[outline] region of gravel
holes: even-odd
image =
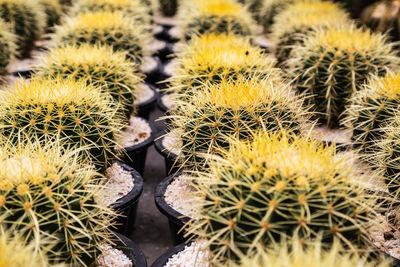
[[[140,83],[138,86],[137,90],[135,90],[134,95],[136,99],[135,101],[135,105],[137,106],[147,101],[153,97],[155,93],[149,86],[143,83]]]
[[[164,106],[168,108],[168,110],[172,110],[176,108],[176,102],[173,96],[174,95],[168,94],[166,94],[161,97],[161,101]]]
[[[149,73],[156,69],[157,69],[158,65],[157,61],[153,58],[153,57],[147,56],[143,58],[143,62],[141,66],[140,65],[140,70],[144,73]]]
[[[120,250],[113,248],[109,245],[101,245],[99,249],[103,252],[99,256],[97,260],[97,266],[100,267],[132,267],[133,265],[132,261]]]
[[[176,155],[178,155],[183,156],[179,154],[181,154],[182,150],[183,143],[181,137],[181,129],[173,129],[165,135],[164,135],[162,140],[162,144],[167,151]]]
[[[152,131],[152,130],[148,122],[144,119],[139,117],[131,116],[130,121],[130,125],[122,132],[118,138],[118,141],[119,145],[125,148],[127,147],[131,147],[138,144],[143,142],[149,138],[150,138]]]
[[[399,228],[400,226],[398,222],[395,222],[395,211],[390,211],[386,216],[380,215],[377,217],[373,227],[371,227],[370,232],[370,236],[374,244],[375,245],[382,250],[393,257],[400,259],[400,233]]]
[[[312,130],[310,125],[309,131],[311,129],[311,135],[315,138],[319,140],[328,141],[328,142],[346,144],[351,143],[351,141],[352,131],[348,129],[331,129],[326,126],[313,126]]]
[[[200,267],[212,267],[212,264],[208,261],[210,261],[211,253],[208,248],[205,241],[196,241],[189,245],[184,248],[184,250],[172,256],[168,261],[164,267],[195,267],[193,266]]]

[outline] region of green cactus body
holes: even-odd
[[[144,28],[140,25],[134,24],[130,18],[126,18],[122,13],[116,12],[98,12],[94,13],[88,13],[80,14],[74,17],[67,18],[62,26],[56,26],[55,41],[61,44],[74,44],[78,45],[86,43],[93,44],[109,45],[113,47],[114,51],[121,51],[126,52],[127,57],[134,63],[141,64],[145,56],[149,55],[149,49],[148,44],[150,37]]]
[[[116,215],[112,209],[96,203],[96,198],[101,187],[100,182],[102,177],[94,171],[92,166],[82,164],[77,152],[60,149],[57,145],[49,144],[43,148],[38,142],[33,144],[24,142],[14,147],[5,145],[1,146],[0,216],[2,223],[1,227],[13,233],[17,232],[23,235],[25,241],[32,241],[36,249],[46,253],[52,263],[64,262],[69,263],[72,266],[89,266],[95,259],[99,244],[107,241],[112,237],[111,224]],[[46,238],[54,243],[54,247],[47,249]]]
[[[108,165],[115,157],[114,151],[117,146],[115,138],[122,126],[120,122],[122,114],[118,113],[119,106],[108,94],[104,94],[97,88],[90,85],[86,85],[86,81],[63,80],[59,77],[52,79],[32,79],[29,83],[24,81],[16,84],[12,91],[6,92],[1,102],[0,118],[2,135],[16,143],[20,134],[31,136],[37,136],[41,138],[60,138],[66,147],[84,147],[83,152],[87,160],[93,161],[97,168],[102,171],[106,169]]]
[[[1,19],[0,20],[0,81],[2,81],[8,73],[7,67],[16,54],[16,36],[11,32],[11,28]]]
[[[223,34],[231,33],[236,35],[245,36],[253,35],[254,31],[253,27],[254,23],[249,12],[241,5],[234,1],[230,0],[228,1],[218,0],[211,2],[204,2],[198,1],[185,3],[180,10],[179,17],[182,22],[181,26],[184,32],[184,40],[190,40],[195,35],[200,35],[208,33]]]
[[[62,7],[58,0],[39,0],[41,5],[42,5],[46,14],[47,24],[46,28],[46,32],[52,32],[55,25],[59,24],[62,13]]]
[[[135,21],[135,24],[138,24],[144,26],[150,30],[150,26],[152,22],[152,18],[150,14],[150,8],[147,4],[140,0],[82,0],[76,2],[71,9],[70,14],[74,16],[81,13],[92,12],[122,12],[125,16],[127,15]]]
[[[383,35],[373,34],[366,30],[358,29],[354,26],[340,26],[329,29],[321,29],[317,31],[315,35],[306,39],[303,46],[298,46],[294,49],[289,63],[290,71],[295,79],[294,85],[299,92],[306,92],[312,96],[312,101],[317,112],[321,113],[320,122],[325,123],[332,127],[338,125],[339,116],[344,112],[345,106],[349,104],[350,97],[355,92],[359,90],[371,74],[381,76],[385,75],[387,69],[393,68],[398,66],[398,60],[392,50],[392,44],[387,43]]]
[[[248,80],[239,80],[235,82],[223,81],[217,85],[210,84],[206,86],[192,97],[190,102],[185,100],[179,101],[176,109],[172,113],[173,126],[182,129],[183,154],[187,167],[201,168],[205,163],[204,154],[215,153],[215,148],[219,146],[227,147],[227,136],[233,135],[241,139],[246,139],[250,132],[264,127],[271,131],[278,131],[282,129],[291,129],[298,132],[302,123],[307,117],[307,112],[302,107],[303,99],[294,95],[292,91],[284,83],[274,84],[267,78],[262,81],[258,79]]]
[[[357,91],[350,100],[350,105],[345,112],[346,116],[341,123],[349,128],[353,129],[352,141],[356,147],[360,147],[365,152],[371,152],[376,149],[374,143],[383,137],[386,124],[394,117],[400,109],[400,93],[399,89],[400,81],[400,74],[389,72],[383,77],[376,77],[369,79],[369,81],[362,90]]]
[[[170,79],[172,92],[185,95],[197,90],[207,83],[217,84],[224,80],[234,81],[240,79],[253,79],[258,78],[261,80],[268,78],[277,83],[282,81],[282,75],[280,70],[275,67],[275,61],[264,54],[262,49],[251,45],[248,38],[237,36],[233,34],[224,35],[210,34],[206,34],[199,37],[194,38],[189,44],[182,49],[176,60],[179,65],[175,72],[175,75]]]
[[[39,39],[44,31],[45,27],[46,16],[40,4],[35,0],[30,1],[20,0],[0,0],[0,17],[13,26],[13,31],[19,38],[16,40],[17,46],[18,57],[27,57],[35,45],[35,41]]]
[[[271,29],[271,38],[274,44],[274,48],[273,51],[279,63],[283,63],[287,60],[294,46],[298,45],[302,45],[305,35],[311,35],[315,27],[322,27],[327,28],[339,23],[344,24],[349,23],[348,14],[337,5],[333,3],[310,0],[300,1],[288,6],[288,8],[275,17],[275,21]]]
[[[359,174],[351,157],[337,157],[334,146],[326,146],[310,139],[290,134],[271,134],[265,131],[253,135],[251,143],[232,139],[230,150],[221,152],[221,156],[213,157],[208,169],[198,174],[199,189],[203,192],[204,201],[199,210],[204,219],[189,228],[189,233],[196,233],[208,240],[210,247],[216,258],[235,258],[240,255],[255,252],[258,248],[267,246],[288,236],[296,236],[306,242],[321,235],[323,244],[328,246],[337,241],[354,250],[371,244],[367,232],[373,217],[380,210],[376,195],[365,192],[367,187],[359,181],[372,177],[367,174]]]
[[[43,77],[47,78],[56,76],[60,76],[65,79],[71,78],[84,80],[88,83],[100,88],[104,91],[111,94],[116,101],[121,104],[122,111],[128,119],[134,111],[134,102],[135,98],[134,93],[137,89],[138,85],[142,80],[142,76],[137,72],[139,67],[127,60],[124,53],[114,52],[112,47],[104,46],[95,46],[88,44],[84,44],[80,46],[67,46],[54,49],[47,55],[41,58],[41,65],[36,73],[37,77]]]
[[[164,15],[170,17],[175,16],[178,10],[178,1],[180,0],[159,0],[160,9]]]

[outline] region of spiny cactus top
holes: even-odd
[[[9,232],[0,231],[0,267],[39,267],[48,267],[53,266],[46,260],[45,255],[41,255],[39,251],[35,251],[35,247],[33,243],[27,244],[22,237],[13,234],[13,237]],[[65,265],[56,265],[56,267],[62,267]]]
[[[188,45],[183,48],[177,59],[179,66],[176,71],[175,75],[171,78],[172,88],[173,92],[183,92],[195,89],[202,86],[207,82],[218,83],[223,79],[230,80],[243,79],[258,77],[262,80],[267,77],[270,79],[274,78],[272,74],[275,72],[276,82],[281,82],[281,73],[275,66],[275,61],[264,54],[262,49],[251,45],[249,38],[236,36],[232,34],[225,35],[205,34],[190,41]]]
[[[383,35],[379,34],[374,34],[367,30],[359,29],[352,25],[340,26],[317,30],[314,36],[306,38],[303,45],[296,46],[293,50],[289,64],[291,73],[295,79],[294,85],[301,92],[306,92],[313,95],[313,103],[317,111],[322,113],[320,120],[330,126],[334,126],[338,124],[339,117],[345,109],[352,94],[360,88],[371,74],[381,76],[385,74],[387,69],[398,68],[399,61],[392,49],[392,44],[388,43]]]
[[[1,125],[0,130],[1,134],[14,142],[18,141],[18,133],[47,138],[59,137],[66,146],[83,147],[86,158],[92,160],[98,168],[104,170],[114,157],[114,150],[116,146],[115,135],[119,133],[121,116],[118,112],[119,105],[107,94],[103,93],[97,88],[92,85],[87,85],[85,81],[65,80],[60,77],[46,79],[33,79],[29,82],[25,81],[16,84],[12,90],[5,92],[1,101],[0,116]]]
[[[113,52],[112,47],[86,44],[80,46],[74,45],[64,46],[54,49],[47,55],[41,58],[41,64],[36,74],[39,77],[53,77],[59,75],[64,78],[68,78],[83,79],[92,84],[99,87],[104,91],[110,93],[117,102],[121,103],[128,118],[134,110],[134,93],[138,88],[138,83],[142,81],[142,77],[138,72],[139,66],[127,60],[125,54],[121,52]]]
[[[274,53],[280,63],[281,63],[288,59],[293,45],[301,45],[305,35],[308,35],[316,26],[325,27],[338,24],[338,23],[345,24],[349,21],[347,13],[336,4],[331,2],[325,2],[313,0],[305,0],[296,2],[288,7],[287,9],[276,16],[272,28],[271,38],[274,43]]]
[[[392,266],[389,260],[379,256],[378,259],[367,259],[366,257],[352,251],[346,251],[344,247],[336,242],[330,249],[324,249],[323,246],[319,240],[312,241],[305,247],[296,237],[292,244],[287,244],[288,242],[281,244],[276,244],[275,246],[265,250],[261,250],[258,254],[251,257],[247,256],[240,259],[241,264],[230,266],[233,267],[255,267],[305,267],[305,266],[320,267],[388,267]]]
[[[343,124],[349,128],[353,129],[353,133],[352,140],[356,146],[360,147],[365,151],[374,151],[374,142],[382,137],[386,125],[388,121],[395,117],[400,109],[400,73],[389,72],[383,77],[371,77],[366,85],[363,86],[362,90],[357,91],[352,97],[350,106],[346,110],[346,116],[343,120]]]
[[[75,44],[79,45],[84,43],[95,44],[109,45],[113,47],[115,51],[126,51],[129,59],[134,62],[140,64],[142,63],[143,57],[149,55],[148,44],[150,37],[148,33],[142,25],[133,23],[132,19],[119,12],[97,12],[95,13],[87,13],[79,14],[74,17],[70,17],[66,18],[62,26],[57,26],[55,35],[54,36],[55,42],[62,44]]]
[[[298,0],[264,0],[260,8],[259,13],[259,23],[264,27],[264,31],[266,32],[270,32],[275,16],[276,16],[281,12],[286,9],[288,5]]]
[[[149,15],[149,8],[140,0],[79,0],[81,1],[76,1],[70,11],[70,15],[77,15],[78,13],[107,11],[108,12],[115,12],[120,11],[126,15],[124,16],[129,16],[134,20],[136,24],[141,24],[144,26],[150,27],[151,21],[152,19]]]
[[[184,100],[178,101],[177,108],[172,113],[173,126],[182,129],[183,153],[187,166],[198,168],[202,167],[204,153],[213,153],[216,146],[228,146],[226,136],[233,135],[243,139],[247,139],[251,130],[259,129],[264,127],[271,131],[279,131],[283,129],[291,129],[298,132],[304,120],[308,119],[308,113],[303,107],[303,97],[295,96],[286,83],[274,83],[267,77],[261,81],[257,78],[236,81],[222,80],[220,84],[207,84],[191,98],[191,102]]]
[[[186,40],[190,40],[196,34],[200,35],[206,33],[210,33],[223,34],[232,33],[236,35],[248,36],[254,34],[254,23],[249,12],[240,4],[233,0],[197,1],[187,1],[183,2],[178,15],[182,23],[181,27],[182,27]]]
[[[11,60],[15,57],[16,51],[16,41],[17,37],[13,34],[10,26],[4,20],[0,18],[0,82],[8,72],[7,67]]]
[[[42,7],[37,0],[32,0],[28,1],[24,0],[0,0],[0,17],[13,26],[13,31],[18,37],[17,41],[18,55],[22,57],[28,56],[34,46],[34,42],[39,39],[44,31],[46,22],[46,15]]]
[[[101,176],[89,165],[83,165],[77,151],[61,149],[57,143],[44,145],[38,142],[31,142],[27,141],[13,146],[3,143],[0,147],[0,218],[2,222],[1,227],[22,234],[27,241],[32,240],[36,249],[40,249],[47,254],[53,263],[66,262],[74,266],[87,266],[93,262],[96,256],[99,243],[108,242],[112,234],[111,229],[112,221],[116,215],[112,209],[96,203],[96,198],[100,196],[98,193],[101,188]],[[48,239],[56,244],[50,250],[46,249],[46,242],[41,242]]]
[[[51,32],[53,31],[53,27],[60,22],[60,20],[62,13],[62,7],[59,0],[39,0],[40,3],[43,7],[46,14],[47,23],[46,30],[47,32]]]
[[[204,219],[189,227],[190,231],[208,239],[211,249],[217,258],[233,258],[241,252],[249,253],[261,246],[263,247],[284,237],[296,235],[307,241],[321,234],[323,243],[329,246],[336,239],[346,246],[356,249],[363,245],[370,245],[367,230],[374,216],[379,211],[378,198],[373,194],[366,193],[366,184],[359,182],[374,176],[370,174],[361,174],[350,157],[337,157],[334,146],[328,147],[311,139],[290,134],[271,134],[264,131],[251,136],[253,141],[248,142],[232,139],[230,149],[221,151],[219,156],[214,156],[206,170],[198,174],[199,189],[204,193],[204,201],[199,210]]]

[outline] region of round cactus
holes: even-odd
[[[87,85],[85,81],[65,80],[59,77],[52,79],[33,79],[28,82],[24,81],[17,83],[12,90],[4,93],[4,97],[1,101],[0,116],[1,126],[0,130],[3,136],[15,142],[17,141],[20,133],[30,136],[35,136],[46,138],[54,138],[59,137],[66,147],[82,147],[85,158],[91,160],[99,170],[104,170],[115,156],[114,150],[117,146],[115,138],[121,127],[121,118],[122,114],[118,113],[119,106],[108,94],[104,94],[97,88],[92,85]]]
[[[211,250],[216,258],[234,258],[241,255],[254,252],[259,246],[263,247],[278,241],[287,236],[297,236],[306,242],[320,236],[324,245],[329,246],[336,240],[353,250],[372,245],[367,233],[375,215],[380,211],[377,194],[367,193],[366,186],[362,181],[370,179],[374,175],[361,172],[353,162],[354,158],[335,155],[335,146],[327,146],[311,139],[291,134],[273,134],[263,131],[253,135],[250,142],[244,142],[237,139],[231,139],[230,149],[220,151],[220,156],[214,156],[205,171],[199,173],[196,182],[205,199],[198,209],[204,219],[189,227],[189,231],[207,239]]]
[[[0,231],[0,267],[28,267],[26,266],[35,267],[49,267],[51,266],[45,257],[45,255],[41,255],[38,251],[35,251],[35,247],[33,243],[26,244],[26,243],[21,236],[2,231]],[[62,267],[65,265],[56,265],[56,267]]]
[[[72,15],[76,15],[80,13],[93,12],[121,12],[126,15],[134,19],[136,24],[142,24],[143,26],[150,27],[152,20],[151,16],[149,14],[149,7],[144,3],[140,0],[82,0],[75,2],[69,13]]]
[[[40,3],[43,7],[46,14],[47,21],[46,32],[51,32],[53,31],[53,27],[57,24],[59,24],[62,13],[62,6],[58,0],[39,0]]]
[[[220,84],[209,84],[204,86],[203,90],[197,92],[190,101],[182,100],[178,101],[176,110],[171,112],[172,116],[173,126],[182,129],[183,155],[187,166],[201,169],[204,162],[204,153],[214,153],[215,147],[220,146],[227,147],[226,136],[233,135],[243,139],[248,138],[250,131],[265,128],[271,131],[278,131],[282,129],[291,129],[297,132],[299,131],[303,121],[307,119],[307,111],[302,108],[303,98],[295,95],[286,84],[271,82],[268,77],[261,81],[257,78],[246,80],[239,80],[235,82],[222,80]],[[271,79],[275,79],[273,72]]]
[[[35,41],[39,39],[44,31],[46,20],[46,14],[37,0],[25,1],[27,0],[0,0],[0,17],[13,26],[13,31],[18,37],[17,42],[16,40],[17,46],[18,56],[23,57],[27,57],[35,45]]]
[[[16,54],[16,36],[12,33],[11,29],[8,24],[3,21],[5,20],[0,19],[0,82],[6,76],[8,72],[7,67]]]
[[[328,29],[320,29],[316,31],[315,35],[307,38],[302,46],[296,46],[293,51],[289,64],[291,73],[295,79],[294,84],[297,88],[299,92],[305,92],[312,95],[312,101],[315,106],[317,112],[321,113],[320,121],[334,127],[338,124],[339,117],[345,109],[345,106],[349,104],[349,100],[352,94],[358,90],[366,81],[370,74],[381,76],[385,74],[388,68],[397,68],[399,61],[392,50],[392,44],[386,42],[386,38],[382,35],[372,33],[368,30],[359,29],[353,25],[349,26],[339,26]]]
[[[253,27],[254,23],[249,12],[241,5],[235,1],[231,0],[228,1],[224,0],[217,0],[215,1],[195,1],[193,2],[189,1],[182,3],[182,7],[178,15],[182,23],[181,27],[184,33],[184,39],[189,40],[195,35],[199,35],[207,33],[226,34],[231,33],[236,35],[247,36],[252,35],[254,31]]]
[[[170,17],[175,16],[176,12],[177,14],[179,4],[179,0],[159,0],[160,9],[164,15]]]
[[[190,41],[188,45],[184,47],[176,60],[179,66],[176,70],[175,75],[170,79],[172,91],[178,93],[187,93],[201,87],[208,82],[215,84],[219,83],[223,80],[231,80],[253,78],[257,77],[262,80],[268,77],[270,80],[274,77],[276,82],[281,82],[281,72],[275,66],[275,61],[265,55],[262,49],[258,47],[252,46],[248,38],[237,36],[231,34],[225,35],[205,34]]]
[[[145,28],[138,24],[133,23],[131,19],[118,12],[98,12],[94,13],[88,13],[78,14],[77,16],[66,18],[62,26],[56,26],[55,42],[62,44],[75,44],[79,45],[85,43],[94,44],[109,45],[113,47],[114,51],[126,51],[128,58],[135,63],[141,64],[143,60],[143,57],[149,55],[149,49],[148,44],[150,37],[146,31]]]
[[[301,45],[304,39],[304,35],[309,35],[315,27],[328,27],[340,23],[344,24],[349,21],[347,13],[336,4],[331,2],[325,2],[313,0],[307,0],[303,1],[299,1],[287,7],[287,9],[276,16],[271,29],[271,38],[274,43],[274,53],[279,63],[282,63],[289,58],[290,53],[295,45]]]
[[[114,53],[112,47],[86,44],[79,46],[74,45],[61,47],[53,50],[47,55],[41,58],[41,65],[36,73],[37,77],[49,77],[60,76],[65,79],[71,78],[84,80],[88,83],[100,88],[104,91],[110,93],[117,102],[121,103],[122,111],[129,118],[134,109],[135,91],[138,90],[138,83],[142,81],[141,75],[137,72],[139,67],[127,60],[124,53],[116,52]]]
[[[272,24],[273,26],[274,19],[278,14],[286,9],[288,5],[293,3],[298,0],[264,0],[260,8],[259,13],[259,22],[264,28],[264,32],[270,32],[271,28]]]
[[[111,226],[116,214],[112,209],[96,203],[96,198],[100,196],[102,176],[95,172],[92,165],[82,165],[78,151],[63,150],[58,144],[47,143],[43,148],[40,142],[33,143],[28,141],[14,146],[2,143],[0,150],[1,179],[0,186],[0,218],[2,222],[1,226],[11,232],[17,232],[24,236],[24,240],[32,240],[36,250],[44,251],[52,263],[66,262],[74,266],[89,266],[95,259],[99,244],[106,242],[112,237]],[[55,243],[53,248],[47,250],[46,238]]]
[[[344,118],[342,123],[353,130],[352,142],[358,147],[361,147],[364,152],[368,151],[370,152],[374,150],[374,144],[377,140],[381,139],[384,134],[384,128],[390,119],[391,120],[400,110],[400,73],[389,72],[383,77],[374,77],[370,78],[368,83],[364,85],[362,90],[357,91],[352,97],[350,101],[350,105],[346,110],[346,117]]]
[[[251,257],[248,256],[240,257],[240,264],[233,264],[228,266],[245,267],[252,267],[256,266],[261,267],[299,267],[303,266],[324,267],[363,267],[388,267],[392,266],[389,260],[383,257],[377,257],[377,259],[370,259],[353,251],[347,251],[341,244],[337,242],[329,249],[324,248],[322,243],[318,240],[314,240],[310,242],[305,247],[296,237],[293,242],[286,241],[279,245],[262,251]]]

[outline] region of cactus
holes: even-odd
[[[338,125],[338,120],[340,116],[349,102],[351,95],[359,89],[371,74],[381,76],[385,74],[388,68],[397,68],[399,61],[392,50],[392,44],[386,42],[386,38],[380,34],[374,34],[367,30],[359,29],[352,25],[350,26],[339,26],[328,29],[320,29],[312,36],[305,40],[303,46],[296,46],[293,51],[289,64],[291,73],[295,79],[294,84],[297,88],[299,92],[306,92],[313,96],[312,101],[317,111],[321,113],[320,121],[330,126],[334,126]]]
[[[383,138],[384,134],[384,128],[390,119],[394,118],[400,109],[400,73],[389,72],[383,77],[371,77],[366,85],[364,85],[362,90],[355,92],[350,101],[350,106],[345,110],[346,117],[343,119],[342,124],[353,130],[352,140],[355,146],[360,148],[365,152],[372,152],[376,149],[374,143],[378,140]]]
[[[0,0],[0,17],[13,26],[13,32],[19,37],[16,41],[18,54],[19,57],[27,57],[35,45],[35,41],[39,39],[44,31],[45,27],[46,16],[40,4],[35,0],[28,1],[24,0]]]
[[[48,143],[44,145],[39,142],[24,141],[13,146],[8,143],[2,143],[0,150],[1,179],[0,186],[0,218],[2,222],[1,227],[13,233],[18,232],[28,241],[32,240],[36,250],[44,251],[52,263],[64,262],[69,263],[72,266],[87,266],[95,260],[99,244],[108,241],[112,236],[111,226],[116,214],[112,209],[96,203],[101,188],[102,176],[95,172],[92,165],[83,165],[78,150],[63,150],[58,143]],[[54,243],[54,247],[47,249],[47,239]]]
[[[49,77],[60,76],[65,79],[70,78],[86,80],[88,84],[92,84],[111,94],[116,101],[122,104],[121,106],[128,119],[134,110],[134,93],[138,88],[138,83],[142,81],[141,75],[137,73],[138,66],[127,60],[124,53],[116,52],[114,53],[112,47],[86,44],[79,46],[66,46],[54,49],[47,55],[41,58],[41,64],[36,74],[39,77]]]
[[[152,21],[152,19],[149,13],[149,7],[144,3],[140,0],[81,0],[76,2],[71,9],[70,14],[75,15],[82,13],[91,12],[121,12],[126,15],[134,19],[136,24],[141,24],[149,28]]]
[[[46,22],[47,20],[46,27],[46,32],[52,32],[55,25],[59,24],[62,13],[62,7],[59,1],[57,0],[39,0],[45,11],[46,15]]]
[[[215,1],[198,1],[190,2],[192,1],[183,2],[178,16],[182,24],[181,27],[184,33],[184,40],[190,40],[195,35],[199,35],[207,33],[225,34],[230,33],[243,36],[249,36],[254,34],[254,30],[253,27],[254,23],[249,12],[240,4],[232,0],[217,0]]]
[[[214,156],[206,170],[197,174],[195,181],[204,198],[203,203],[199,203],[199,211],[203,219],[188,227],[188,234],[196,234],[207,239],[211,250],[216,258],[229,258],[234,259],[241,254],[253,253],[257,248],[267,246],[285,238],[285,236],[297,236],[306,242],[320,235],[324,246],[330,246],[337,240],[349,249],[355,250],[372,245],[367,233],[375,215],[380,211],[377,194],[366,192],[366,183],[362,182],[376,177],[373,173],[362,173],[354,163],[354,157],[336,156],[335,146],[327,146],[309,138],[284,133],[272,134],[265,130],[253,134],[251,143],[232,138],[229,150],[221,150],[218,156]]]
[[[18,82],[11,91],[5,92],[1,101],[0,116],[1,127],[0,133],[16,143],[20,132],[29,136],[35,136],[51,138],[59,137],[66,147],[84,147],[85,158],[91,160],[99,170],[104,170],[115,156],[114,150],[117,146],[115,139],[121,127],[121,118],[122,114],[118,113],[119,106],[108,94],[104,94],[97,88],[92,85],[87,85],[85,81],[65,80],[58,76],[53,79],[33,79],[29,81]]]
[[[170,17],[175,16],[176,12],[177,14],[179,4],[179,0],[159,0],[160,9],[164,15]]]
[[[300,240],[295,237],[293,242],[288,241],[284,242],[278,246],[272,247],[266,250],[262,250],[252,257],[246,256],[240,258],[240,264],[236,264],[234,263],[228,266],[235,267],[252,267],[256,266],[261,267],[301,267],[305,266],[322,267],[362,267],[388,267],[392,266],[389,260],[383,257],[377,257],[377,259],[369,259],[364,255],[350,251],[346,251],[344,247],[339,243],[337,242],[329,249],[324,248],[320,240],[314,240],[305,246],[301,244]]]
[[[264,32],[270,32],[271,28],[272,24],[273,26],[274,19],[278,14],[286,9],[288,5],[292,4],[293,3],[298,0],[264,0],[259,10],[259,22],[264,28]]]
[[[271,28],[271,38],[274,44],[274,48],[273,51],[279,63],[282,63],[288,59],[294,45],[301,45],[304,39],[304,35],[308,35],[313,31],[315,27],[328,27],[340,23],[345,24],[349,21],[348,14],[336,4],[331,2],[325,2],[313,0],[305,0],[303,1],[299,1],[287,7],[287,9],[275,17],[274,23]]]
[[[149,49],[148,44],[150,37],[146,31],[146,28],[132,22],[130,18],[124,17],[123,13],[115,12],[97,12],[95,13],[88,13],[78,14],[78,16],[66,18],[62,26],[57,26],[55,35],[54,36],[55,42],[63,44],[75,44],[79,45],[84,43],[95,44],[109,45],[113,47],[115,51],[126,51],[128,58],[135,63],[141,64],[143,60],[143,57],[149,55]]]
[[[5,77],[8,73],[7,67],[12,60],[14,59],[16,52],[16,36],[12,33],[11,29],[7,23],[5,23],[0,17],[0,73],[0,82],[3,81]]]
[[[196,38],[183,48],[176,61],[179,65],[174,76],[170,79],[172,92],[189,94],[187,93],[201,87],[208,82],[215,84],[220,83],[221,79],[230,80],[253,78],[257,77],[262,80],[268,77],[271,81],[273,77],[276,82],[281,82],[281,72],[275,66],[275,61],[264,54],[262,49],[251,45],[249,39],[231,34],[225,35],[206,34]]]
[[[182,136],[183,146],[182,150],[186,166],[201,169],[205,163],[203,153],[214,153],[217,146],[227,147],[226,136],[233,135],[245,140],[248,136],[250,131],[264,127],[271,131],[277,131],[281,129],[291,129],[298,132],[304,120],[308,119],[308,112],[302,108],[304,98],[294,95],[286,83],[274,83],[267,77],[261,81],[257,78],[246,80],[238,80],[234,82],[228,80],[222,80],[220,84],[207,84],[191,98],[191,101],[179,100],[175,111],[171,111],[172,126],[183,130]],[[273,72],[271,79],[275,79]]]
[[[9,232],[0,231],[0,267],[28,267],[26,266],[34,267],[49,267],[54,265],[50,265],[44,255],[42,255],[37,251],[35,251],[35,247],[33,243],[26,244],[26,243],[21,236],[8,233]],[[56,267],[64,267],[61,264]]]

